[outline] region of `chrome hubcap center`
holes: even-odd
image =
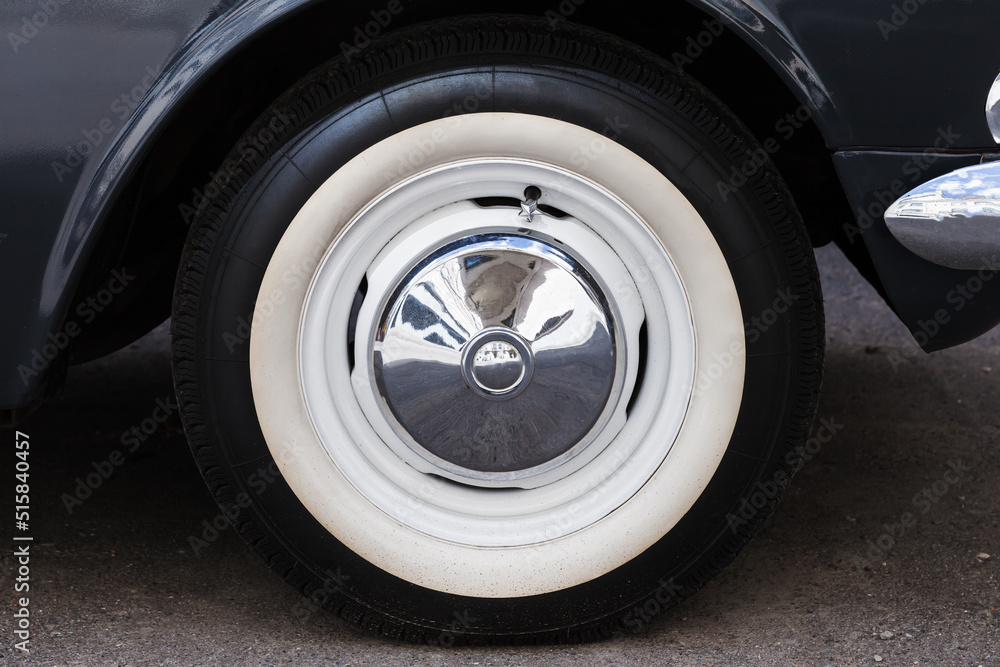
[[[517,395],[527,387],[533,373],[533,354],[527,341],[513,331],[501,328],[490,328],[479,333],[466,344],[463,353],[462,369],[464,378],[469,387],[478,394],[487,398],[502,400],[512,398]]]

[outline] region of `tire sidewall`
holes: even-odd
[[[584,70],[518,64],[478,67],[464,59],[396,71],[395,85],[339,105],[332,100],[310,115],[300,113],[289,129],[298,134],[268,155],[251,143],[259,163],[217,215],[225,218],[206,279],[210,289],[200,303],[201,343],[196,350],[204,410],[227,464],[232,493],[246,493],[253,502],[235,522],[245,537],[271,534],[271,561],[303,589],[317,591],[327,606],[372,606],[385,615],[409,619],[443,634],[475,636],[480,625],[493,634],[560,632],[607,615],[607,600],[615,600],[627,628],[630,608],[664,609],[702,584],[707,571],[717,569],[736,553],[730,546],[747,540],[765,506],[748,517],[737,513],[758,484],[785,480],[780,473],[790,467],[789,442],[775,442],[792,418],[788,398],[797,372],[795,302],[806,296],[794,291],[788,311],[765,329],[748,336],[747,352],[771,355],[768,364],[748,364],[743,405],[729,449],[705,492],[677,526],[641,556],[605,576],[558,593],[504,600],[466,598],[422,588],[379,570],[350,551],[316,522],[278,475],[255,418],[246,346],[234,321],[252,322],[255,308],[266,307],[267,295],[258,295],[263,269],[288,225],[316,187],[361,150],[402,129],[459,112],[518,111],[558,118],[590,129],[642,156],[676,185],[701,214],[729,263],[744,315],[766,312],[781,293],[798,290],[773,222],[790,213],[760,202],[759,193],[775,189],[766,172],[723,201],[718,184],[728,182],[735,154],[747,154],[747,146],[718,146],[719,138],[640,89],[619,88]],[[579,160],[600,159],[601,143],[582,149]],[[278,106],[283,119],[294,117],[295,105]],[[400,168],[420,169],[419,159],[405,160]]]

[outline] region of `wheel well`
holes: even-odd
[[[166,124],[113,205],[99,243],[77,293],[85,295],[112,266],[129,266],[140,274],[131,298],[123,300],[74,347],[72,361],[81,361],[107,353],[144,334],[169,316],[173,282],[191,215],[215,171],[251,123],[288,87],[317,65],[341,53],[341,44],[353,45],[358,34],[388,2],[380,0],[341,4],[332,0],[314,5],[256,38],[207,77]],[[823,138],[809,119],[791,132],[781,122],[800,108],[800,103],[766,62],[737,35],[694,6],[680,3],[671,8],[672,21],[648,21],[648,10],[639,1],[564,0],[543,5],[531,0],[488,1],[476,5],[480,13],[543,15],[554,21],[567,20],[609,32],[643,47],[680,66],[724,101],[761,141],[774,137],[779,148],[770,155],[790,186],[815,246],[830,242],[832,234],[851,214]],[[394,30],[414,23],[468,13],[466,4],[448,0],[435,3],[405,5],[384,30]]]

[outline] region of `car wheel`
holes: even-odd
[[[813,417],[820,379],[823,333],[818,279],[809,243],[786,188],[749,133],[712,95],[664,61],[614,38],[590,30],[518,18],[474,18],[417,26],[321,67],[287,92],[252,127],[214,178],[216,189],[192,228],[176,287],[173,326],[175,377],[186,431],[206,480],[242,537],[306,597],[296,615],[320,605],[377,632],[422,641],[561,641],[634,630],[702,585],[747,543],[777,502],[795,466]],[[747,183],[737,188],[729,176],[742,168]]]

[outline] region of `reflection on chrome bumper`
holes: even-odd
[[[1000,75],[999,73],[992,86],[987,98],[986,109],[987,121],[994,139],[1000,145]]]
[[[889,207],[885,214],[885,221],[893,236],[908,249],[922,258],[943,266],[959,269],[976,269],[982,266],[984,258],[1000,252],[1000,160],[960,169],[923,184],[905,195]]]

